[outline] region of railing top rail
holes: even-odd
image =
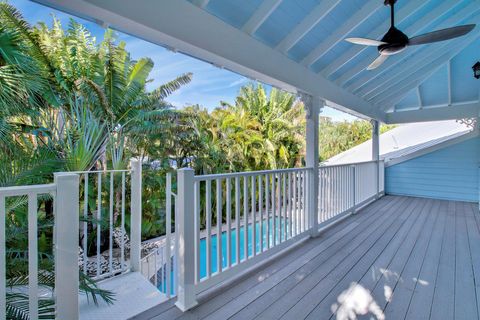
[[[0,196],[7,197],[18,196],[22,196],[27,195],[32,193],[37,194],[44,194],[51,193],[56,191],[56,186],[52,183],[53,184],[32,185],[22,186],[18,186],[4,187],[0,188]]]
[[[63,173],[69,173],[78,174],[82,174],[89,173],[87,174],[94,173],[99,173],[124,172],[130,172],[133,170],[129,169],[116,169],[118,170],[113,169],[111,170],[101,170],[83,171],[72,171],[60,172]]]
[[[199,175],[195,176],[195,181],[205,181],[210,180],[230,178],[239,177],[246,177],[267,174],[284,173],[293,172],[297,172],[304,171],[313,170],[313,168],[307,167],[301,168],[290,168],[286,169],[266,170],[255,171],[239,172],[231,173],[217,174]]]
[[[351,163],[339,164],[331,164],[333,165],[325,164],[327,165],[320,164],[319,168],[337,167],[347,166],[358,165],[373,163],[377,162],[376,160],[372,160],[368,161],[356,162]],[[383,158],[382,160],[378,160],[378,162],[383,162],[384,162]]]

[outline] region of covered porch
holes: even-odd
[[[306,167],[221,174],[199,175],[189,168],[177,170],[176,191],[169,175],[167,185],[165,238],[154,252],[142,258],[141,225],[142,164],[136,161],[123,175],[131,175],[129,261],[125,264],[126,250],[122,228],[120,245],[121,269],[114,270],[111,244],[104,272],[100,265],[100,251],[96,255],[96,276],[118,282],[117,273],[141,272],[161,295],[153,307],[133,317],[140,319],[293,319],[362,319],[479,319],[477,284],[480,278],[480,256],[474,248],[480,237],[478,207],[480,150],[476,120],[480,111],[479,82],[473,78],[472,65],[478,58],[479,35],[478,27],[459,39],[407,49],[402,55],[391,57],[379,70],[365,70],[379,52],[343,42],[344,38],[359,35],[378,40],[390,26],[389,11],[380,0],[359,1],[339,0],[305,1],[301,0],[227,1],[220,0],[130,1],[102,0],[35,0],[41,3],[122,31],[246,76],[296,94],[303,102],[306,112]],[[389,164],[379,159],[379,129],[381,123],[391,124],[464,118],[474,119],[474,128],[468,137]],[[64,276],[78,270],[78,221],[72,222],[62,212],[79,212],[79,184],[88,185],[88,171],[85,179],[71,173],[48,186],[47,192],[55,193],[62,236],[69,239],[57,251],[59,257],[57,280],[62,291],[57,296],[59,318],[79,319],[78,279]],[[370,121],[372,125],[371,161],[323,167],[319,160],[319,116],[326,105]],[[479,23],[480,3],[476,1],[399,1],[397,15],[398,26],[411,36],[457,25]],[[4,191],[35,197],[41,193],[27,188]],[[96,179],[110,175],[112,194],[114,172],[104,171]],[[108,242],[113,243],[113,228],[111,224]],[[116,304],[128,306],[128,298]]]

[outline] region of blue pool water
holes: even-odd
[[[200,240],[200,278],[203,278],[207,276],[207,268],[206,264],[207,260],[207,242],[205,238]],[[260,237],[260,224],[258,221],[255,226],[256,243],[255,244],[257,253],[260,253],[260,245],[262,240],[264,251],[267,246],[267,232],[266,223],[263,224],[262,237]],[[210,266],[212,274],[217,272],[217,235],[211,235],[211,249]],[[231,266],[237,262],[236,245],[237,242],[236,229],[232,229],[230,242],[231,248]],[[221,238],[222,244],[222,269],[227,267],[227,232],[222,232]],[[245,250],[244,246],[245,242],[245,227],[241,226],[239,230],[240,260],[243,260],[245,256]],[[279,217],[276,224],[276,239],[277,243],[280,239],[284,240],[285,225]],[[252,256],[253,254],[252,224],[249,224],[247,229],[248,235],[248,243],[247,248],[248,256]],[[269,232],[268,236],[270,241],[271,246],[273,242],[273,218],[269,222]],[[166,283],[159,281],[158,286],[161,292],[166,292]],[[171,290],[171,294],[174,295],[174,276],[173,269],[170,273],[172,286]],[[164,278],[160,276],[157,278],[161,279]],[[162,273],[162,269],[158,271]]]

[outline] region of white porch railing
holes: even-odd
[[[324,166],[319,167],[319,183],[318,208],[310,208],[308,199],[314,196],[309,183],[313,177],[313,168],[303,168],[195,176],[192,169],[182,169],[178,171],[176,195],[172,189],[172,176],[168,173],[166,187],[166,234],[153,251],[141,260],[141,166],[139,162],[132,162],[132,170],[56,174],[54,183],[41,186],[25,186],[0,189],[0,319],[5,316],[6,291],[5,219],[9,197],[24,196],[28,204],[29,230],[29,303],[31,315],[35,319],[38,308],[37,213],[37,196],[50,193],[54,198],[55,231],[55,259],[57,319],[78,319],[78,269],[88,270],[91,261],[94,278],[99,279],[129,270],[140,271],[168,297],[177,296],[177,304],[183,311],[195,305],[198,294],[214,286],[266,261],[282,250],[316,233],[312,228],[316,224],[321,228],[377,198],[383,191],[383,160],[346,165]],[[125,226],[130,208],[130,250],[128,252]],[[83,249],[83,261],[79,263],[78,244],[86,248],[91,244],[90,255]],[[115,241],[115,228],[120,230],[119,241]],[[72,219],[78,212],[84,221]],[[130,194],[126,186],[130,183]]]
[[[165,219],[165,235],[157,247],[149,254],[142,258],[140,265],[140,272],[156,287],[169,298],[176,296],[178,283],[177,276],[177,259],[178,255],[176,252],[178,240],[178,233],[175,232],[176,226],[172,231],[172,224],[175,224],[177,220],[177,207],[176,202],[177,196],[172,190],[172,174],[168,172],[166,176]]]
[[[78,237],[74,236],[78,233],[79,220],[71,218],[76,216],[79,208],[78,187],[78,176],[74,174],[57,174],[53,184],[11,187],[0,188],[0,319],[5,319],[7,311],[6,306],[6,300],[7,292],[15,294],[14,288],[7,287],[6,276],[6,264],[7,252],[5,235],[6,227],[6,214],[10,214],[9,199],[17,198],[27,201],[28,207],[28,285],[25,289],[28,293],[28,309],[30,319],[38,319],[39,293],[38,276],[39,272],[38,259],[38,197],[48,195],[54,198],[54,245],[55,267],[55,291],[49,293],[55,296],[56,302],[56,316],[60,319],[78,319],[78,286],[79,280],[77,256]]]
[[[356,210],[377,197],[379,193],[383,193],[383,183],[384,161],[369,161],[360,163],[320,166],[319,169],[319,208],[318,213],[319,225],[324,224],[347,213],[355,212]]]
[[[81,187],[80,201],[84,200],[79,212],[82,220],[80,224],[80,233],[81,243],[79,251],[79,266],[81,270],[96,280],[114,275],[126,271],[128,267],[126,259],[130,249],[130,238],[126,233],[125,224],[126,196],[126,183],[130,184],[131,170],[106,170],[102,171],[85,171],[73,172],[80,175]]]
[[[383,161],[372,161],[362,163],[319,167],[319,208],[309,208],[309,198],[314,196],[308,182],[313,178],[313,169],[306,168],[194,176],[192,169],[181,169],[178,173],[178,221],[176,230],[178,234],[178,281],[177,306],[182,310],[187,310],[196,305],[196,298],[198,294],[266,260],[273,254],[318,231],[313,229],[315,218],[320,228],[349,213],[353,213],[359,208],[376,199],[383,191]]]

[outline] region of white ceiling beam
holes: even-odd
[[[458,4],[458,0],[445,0],[431,11],[413,24],[403,30],[404,33],[410,37],[418,34],[422,30],[441,18],[443,14],[453,7]],[[396,57],[390,57],[382,66],[375,70],[371,70],[348,86],[347,89],[353,92],[354,88],[361,86],[382,74],[390,67],[397,64],[399,59]],[[338,85],[343,86],[348,81],[367,68],[368,65],[374,60],[378,53],[374,55],[370,56],[355,64],[355,67],[351,68],[335,81]],[[400,55],[409,56],[420,49],[421,45],[414,47],[409,47]],[[455,20],[465,19],[471,11],[464,11],[463,15],[454,15],[458,18]],[[442,23],[442,25],[447,25],[451,27],[452,23]],[[445,28],[443,27],[439,27],[438,29]],[[478,2],[476,5],[478,9]]]
[[[425,76],[425,72],[420,72],[427,67],[426,72],[430,73],[433,69],[438,70],[439,67],[443,66],[446,61],[456,55],[467,46],[477,39],[480,35],[476,32],[465,37],[452,40],[449,45],[445,44],[440,48],[434,51],[434,53],[428,55],[422,59],[417,59],[417,57],[413,57],[402,65],[402,70],[396,73],[386,81],[383,84],[374,94],[369,96],[368,101],[375,103],[386,95],[391,95],[393,92],[398,91],[398,84],[404,80],[409,82],[413,79],[421,78]]]
[[[291,92],[300,91],[328,100],[349,109],[354,113],[360,114],[383,121],[385,114],[370,104],[304,67],[263,43],[185,0],[161,1],[139,0],[135,1],[123,0],[74,0],[67,1],[59,0],[36,0],[39,2],[67,12],[109,23],[113,28],[141,38],[154,43],[174,48],[179,51],[246,76],[278,87]]]
[[[473,102],[471,103],[448,106],[428,108],[424,108],[420,110],[399,111],[387,113],[386,120],[386,124],[395,124],[417,122],[434,121],[469,118],[478,116],[480,108],[480,102]]]
[[[375,90],[383,86],[383,84],[390,74],[396,74],[391,70],[397,66],[402,70],[405,69],[405,61],[417,54],[424,56],[430,53],[425,46],[420,45],[420,46],[411,47],[406,49],[407,53],[402,53],[389,59],[378,69],[371,71],[360,77],[347,87],[347,89],[356,94],[365,97]],[[476,21],[474,16],[478,15],[479,6],[480,2],[476,3],[473,3],[458,12],[440,24],[436,29],[447,28],[453,26],[471,16],[472,17],[470,21]],[[444,42],[443,45],[448,47],[448,42]],[[430,46],[436,46],[441,44],[434,44]]]
[[[323,0],[281,41],[276,47],[277,50],[285,54],[327,15],[342,1],[340,0]]]
[[[423,65],[417,64],[410,67],[416,70],[414,73],[408,73],[403,77],[398,77],[397,81],[386,87],[383,91],[385,94],[381,95],[370,101],[373,104],[386,106],[387,104],[394,105],[405,96],[411,88],[419,85],[440,68],[443,67],[446,62],[455,56],[474,41],[480,37],[480,34],[475,34],[463,39],[458,39],[455,44],[454,49],[443,53],[443,54],[434,60],[433,59],[428,63]]]
[[[422,97],[421,94],[420,89],[420,85],[416,87],[416,92],[418,101],[419,109],[422,109],[423,107]]]
[[[452,103],[452,69],[451,71],[452,65],[452,60],[450,59],[447,64],[447,72],[448,90],[448,105],[451,105]]]
[[[369,0],[364,4],[360,10],[355,13],[352,17],[342,24],[331,34],[306,56],[302,61],[302,65],[309,67],[322,57],[333,47],[338,43],[344,39],[347,34],[348,34],[375,13],[379,8],[383,8],[384,6],[382,2],[377,0]]]
[[[243,31],[250,35],[254,34],[282,2],[282,0],[265,0],[254,13],[251,17],[245,24],[242,28]]]
[[[192,3],[199,7],[203,9],[207,6],[210,0],[192,0]]]
[[[309,67],[319,59],[330,50],[330,49],[341,41],[343,41],[346,35],[348,34],[375,13],[379,8],[383,8],[384,6],[382,2],[377,0],[369,0],[364,4],[360,10],[356,11],[354,15],[351,18],[344,22],[332,33],[314,49],[303,59],[301,63],[305,66]]]
[[[331,63],[324,69],[320,72],[327,77],[334,73],[343,66],[365,50],[369,49],[366,46],[352,45],[352,47],[345,52]],[[428,3],[428,1],[425,1],[419,4],[415,1],[408,1],[405,6],[400,9],[396,12],[396,18],[397,23],[400,23]],[[357,35],[364,37],[372,39],[379,39],[383,36],[390,26],[390,22],[391,21],[387,20],[366,35]]]

